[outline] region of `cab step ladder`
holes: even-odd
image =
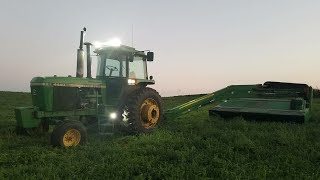
[[[114,122],[113,122],[109,120],[104,116],[99,116],[98,119],[98,124],[99,134],[102,135],[113,135],[114,133]]]

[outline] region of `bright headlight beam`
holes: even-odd
[[[117,118],[117,115],[114,111],[112,114],[111,112],[109,116],[111,120],[112,118],[113,120]]]
[[[120,39],[118,38],[114,38],[106,42],[94,42],[93,44],[96,48],[100,48],[106,46],[104,47],[110,46],[115,47],[119,47],[122,43]]]
[[[101,48],[102,47],[102,43],[100,42],[94,42],[93,45],[97,48]]]
[[[134,85],[136,81],[133,79],[128,79],[128,84],[130,85]]]
[[[117,38],[114,38],[112,39],[107,42],[106,43],[107,46],[120,46],[121,44],[121,40]]]

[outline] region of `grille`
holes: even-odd
[[[53,110],[56,111],[61,111],[65,110],[66,111],[70,110],[74,110],[78,107],[80,99],[79,97],[78,88],[64,87],[54,87],[53,92]]]

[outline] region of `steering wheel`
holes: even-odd
[[[107,65],[106,67],[109,71],[110,69],[109,76],[111,76],[114,71],[118,71],[118,68],[114,66],[110,65]]]
[[[106,68],[111,71],[118,71],[118,68],[114,66],[110,65],[107,65]]]

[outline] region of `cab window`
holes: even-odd
[[[147,78],[146,67],[146,63],[143,59],[142,57],[137,56],[137,57],[135,56],[133,60],[133,62],[129,62],[129,78],[136,79],[145,79]]]
[[[98,60],[98,76],[117,77],[126,77],[126,56],[124,55],[117,55],[119,56],[110,57],[104,56],[100,56]]]

